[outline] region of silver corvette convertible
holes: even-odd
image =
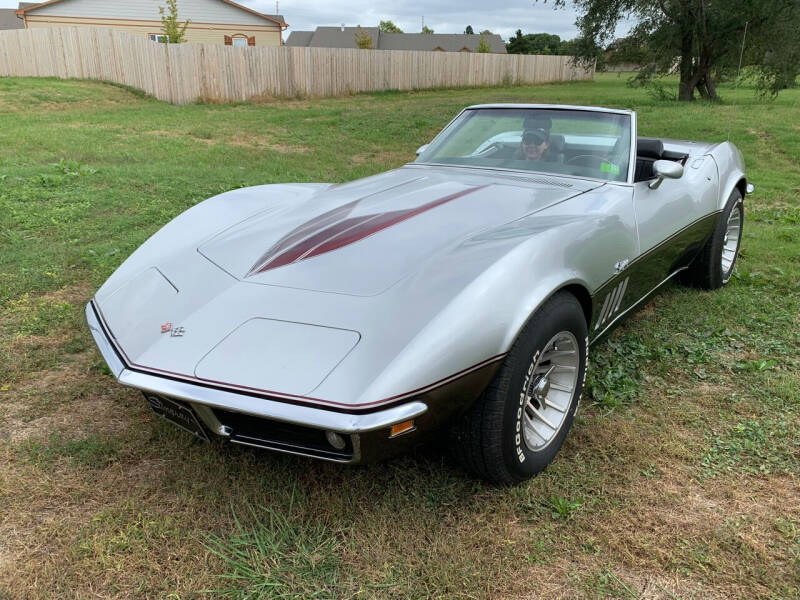
[[[415,161],[398,169],[344,184],[283,184],[237,189],[201,202],[166,225],[128,258],[100,289],[85,310],[91,331],[114,376],[123,384],[141,390],[156,414],[198,436],[346,463],[374,460],[399,453],[442,431],[467,470],[496,483],[516,483],[538,473],[553,459],[569,430],[581,396],[589,348],[672,278],[706,289],[722,287],[732,276],[742,234],[744,196],[753,189],[746,181],[742,156],[733,145],[637,137],[636,112],[588,107],[504,104],[471,106],[460,113],[431,143],[420,148]]]

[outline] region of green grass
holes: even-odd
[[[119,87],[80,81],[0,78],[0,507],[0,598],[185,598],[225,596],[235,598],[319,597],[324,598],[797,598],[800,594],[800,187],[800,89],[766,102],[747,88],[721,87],[723,103],[681,105],[626,86],[623,78],[607,74],[592,82],[531,87],[374,94],[335,99],[279,101],[262,104],[170,106]],[[515,489],[496,489],[470,479],[436,447],[378,465],[350,468],[219,445],[204,445],[152,416],[140,395],[113,382],[83,323],[83,304],[128,254],[171,218],[213,194],[246,185],[298,181],[346,181],[402,165],[464,105],[496,101],[546,102],[636,108],[642,135],[732,141],[743,151],[757,193],[747,200],[742,257],[731,285],[715,293],[671,286],[592,353],[583,406],[561,455],[541,477]]]

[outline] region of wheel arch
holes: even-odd
[[[552,287],[552,291],[541,297],[540,301],[536,302],[534,308],[518,324],[509,338],[506,347],[510,349],[517,340],[525,328],[534,316],[541,308],[545,304],[556,295],[562,292],[566,292],[576,298],[580,305],[588,329],[591,323],[592,309],[593,307],[592,298],[588,288],[583,281],[573,279]]]

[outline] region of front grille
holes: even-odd
[[[344,434],[345,446],[341,451],[333,448],[326,438],[325,431],[318,429],[266,419],[250,415],[214,408],[213,411],[219,422],[231,428],[230,442],[299,454],[305,454],[336,461],[347,462],[351,461],[354,455],[352,437]]]

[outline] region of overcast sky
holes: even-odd
[[[572,9],[555,10],[550,1],[546,4],[529,0],[496,0],[492,2],[473,0],[408,0],[404,2],[396,0],[349,0],[345,2],[334,2],[330,0],[280,0],[279,9],[290,26],[288,32],[295,30],[309,30],[321,25],[376,26],[380,20],[391,20],[406,32],[419,32],[423,15],[426,25],[439,33],[462,33],[467,25],[471,25],[476,32],[486,29],[501,34],[505,40],[518,29],[528,32],[544,32],[557,34],[566,39],[572,39],[577,33],[575,26],[575,14]],[[275,0],[238,0],[241,4],[265,13],[275,13]],[[17,0],[0,0],[0,7],[17,7]]]
[[[508,39],[518,28],[526,32],[545,32],[558,34],[563,38],[571,38],[576,36],[575,20],[576,16],[573,10],[555,10],[551,2],[547,4],[530,0],[497,0],[490,2],[483,0],[405,0],[350,0],[346,2],[332,2],[328,0],[280,0],[279,8],[292,30],[307,30],[323,25],[377,25],[380,20],[391,20],[406,32],[417,32],[421,30],[423,16],[426,25],[438,33],[462,33],[467,25],[471,25],[476,32],[487,29]],[[275,12],[275,0],[245,0],[244,4],[262,12]]]

